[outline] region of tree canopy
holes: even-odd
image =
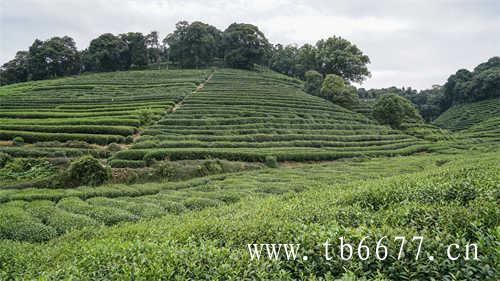
[[[319,96],[320,94],[321,87],[323,82],[323,76],[318,72],[314,70],[310,70],[305,73],[305,78],[304,91],[312,95],[314,95]]]
[[[325,40],[319,40],[315,46],[308,44],[303,45],[299,48],[293,45],[283,46],[279,44],[274,46],[270,61],[270,67],[275,71],[304,79],[306,71],[315,70],[324,75],[335,74],[341,77],[346,81],[351,82],[361,82],[371,75],[366,65],[370,63],[369,57],[363,54],[358,47],[347,40],[340,37],[333,36]]]
[[[328,74],[323,81],[320,91],[320,96],[331,101],[336,104],[340,105],[347,108],[351,108],[360,101],[355,88],[350,85],[346,84],[342,77],[338,75],[334,74]]]
[[[221,42],[222,32],[213,26],[197,21],[190,24],[186,21],[181,21],[176,24],[176,30],[168,35],[163,41],[168,45],[171,59],[178,62],[180,66],[187,67],[198,67],[202,65],[207,65],[212,62],[214,58],[218,55]]]
[[[500,97],[500,57],[492,57],[487,62],[479,64],[472,72],[465,69],[461,69],[449,77],[444,87],[444,95],[441,104],[442,109],[445,110],[450,107],[457,104],[482,100],[496,97]]]
[[[254,64],[262,64],[265,62],[265,58],[271,53],[271,46],[263,33],[255,25],[242,23],[233,23],[224,31],[223,36],[224,60],[226,65],[235,68],[252,69]]]
[[[27,57],[28,71],[30,76],[29,79],[38,80],[65,76],[79,73],[81,65],[80,56],[76,48],[74,40],[71,37],[65,36],[63,37],[54,37],[46,41],[36,40],[34,42],[29,49],[29,52]]]
[[[376,120],[382,124],[388,125],[395,129],[399,129],[402,123],[406,121],[419,122],[423,121],[421,117],[414,106],[412,105],[410,101],[403,97],[396,94],[390,94],[379,97],[373,108],[373,115]]]
[[[91,41],[88,49],[84,53],[84,60],[85,70],[92,71],[109,71],[124,70],[128,69],[130,60],[129,59],[129,48],[126,42],[121,39],[121,38],[110,33],[106,33]]]
[[[358,47],[347,40],[340,37],[333,36],[325,40],[321,40],[316,43],[317,53],[316,59],[319,65],[319,71],[324,74],[335,74],[348,81],[355,82],[362,82],[365,78],[371,76],[366,65],[371,62],[368,56],[364,55]]]
[[[266,66],[280,73],[304,79],[307,71],[314,70],[323,75],[336,74],[347,82],[360,82],[370,75],[366,65],[371,61],[355,45],[345,39],[334,36],[324,40],[319,40],[315,45],[307,44],[300,46],[292,45],[270,44],[263,32],[257,26],[246,23],[232,23],[223,32],[211,25],[198,21],[191,22],[181,21],[175,25],[175,30],[160,41],[158,32],[154,31],[146,35],[139,32],[130,32],[117,35],[105,33],[92,40],[86,49],[78,51],[72,38],[67,36],[52,38],[46,41],[35,40],[28,51],[19,52],[14,59],[4,64],[0,69],[0,85],[32,80],[46,79],[76,74],[87,71],[99,72],[146,68],[152,66],[171,65],[182,68],[196,68],[223,64],[227,67],[251,69],[256,65]]]

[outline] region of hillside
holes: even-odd
[[[455,131],[464,130],[478,124],[491,118],[500,116],[500,98],[495,98],[472,103],[466,103],[454,106],[449,109],[438,117],[433,123],[439,127]]]
[[[225,69],[215,71],[203,88],[187,96],[173,113],[165,115],[153,125],[146,128],[141,138],[128,150],[117,153],[114,157],[113,164],[138,166],[156,160],[171,160],[217,158],[245,161],[264,161],[269,156],[276,157],[278,161],[295,161],[332,160],[346,157],[409,154],[426,149],[426,145],[415,138],[379,125],[361,114],[355,113],[317,97],[304,93],[296,80],[271,72],[262,73]]]
[[[15,156],[24,157],[73,157],[88,153],[98,157],[106,157],[110,154],[101,147],[90,147],[89,144],[106,145],[112,143],[131,143],[133,135],[150,120],[157,119],[172,109],[175,103],[191,91],[206,78],[207,71],[183,70],[174,71],[138,71],[91,74],[49,81],[25,83],[2,87],[0,98],[0,139],[8,143],[16,137],[20,137],[27,143],[34,144],[21,147],[12,147],[0,146],[0,152],[5,152]]]

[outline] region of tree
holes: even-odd
[[[317,53],[317,49],[313,46],[309,44],[305,44],[298,49],[297,54],[297,68],[296,75],[301,78],[305,78],[305,75],[306,71],[311,70],[315,70],[319,69],[318,64],[316,59]]]
[[[422,122],[422,118],[414,107],[409,100],[396,94],[389,94],[379,97],[373,108],[373,116],[379,123],[388,125],[395,129],[399,129],[404,121]]]
[[[333,74],[328,74],[325,78],[322,84],[320,91],[320,96],[344,107],[349,108],[358,103],[359,99],[355,88],[349,85],[346,85],[345,81],[340,76]]]
[[[323,76],[318,72],[314,70],[310,70],[305,73],[305,81],[304,88],[305,92],[310,93],[308,94],[319,96],[320,94],[321,87],[323,82]]]
[[[80,73],[81,65],[80,55],[76,48],[74,40],[70,37],[66,36],[63,37],[54,37],[48,40],[44,41],[36,39],[29,49],[29,53],[27,58],[28,64],[29,80],[36,80],[52,78]]]
[[[147,35],[146,34],[145,41],[147,52],[148,62],[153,64],[158,63],[161,61],[162,53],[163,53],[163,49],[159,41],[159,36],[157,31],[152,31],[152,32]]]
[[[126,42],[124,42],[121,38],[109,33],[100,35],[98,38],[92,40],[89,47],[85,52],[84,59],[85,70],[90,71],[107,71],[126,70],[129,66],[129,48]]]
[[[142,33],[136,32],[131,32],[120,35],[120,39],[127,44],[128,48],[126,68],[133,67],[145,67],[148,63],[148,55],[146,43],[146,37]]]
[[[0,85],[4,85],[21,82],[24,82],[28,80],[28,68],[27,64],[28,58],[28,51],[18,51],[14,59],[2,65],[0,69]]]
[[[486,62],[479,65],[471,72],[465,69],[461,69],[449,77],[444,87],[443,94],[443,98],[441,101],[441,109],[443,111],[454,105],[461,103],[472,102],[496,97],[500,97],[500,57],[492,57]]]
[[[271,69],[284,74],[291,76],[296,76],[298,71],[297,70],[297,55],[298,51],[297,47],[292,45],[288,45],[284,47],[280,44],[278,44],[273,47],[271,56],[269,64]]]
[[[233,23],[223,32],[224,60],[227,66],[236,68],[249,69],[253,68],[254,64],[263,64],[267,56],[269,56],[271,52],[271,47],[268,41],[262,32],[255,25],[240,23]]]
[[[340,37],[333,36],[325,40],[321,40],[316,43],[317,53],[316,59],[319,67],[319,72],[325,75],[328,74],[335,74],[343,78],[344,80],[354,82],[362,82],[365,78],[371,76],[366,65],[371,62],[370,61],[369,57],[363,54],[361,50],[357,46],[346,40]]]
[[[164,41],[169,45],[170,57],[173,61],[177,61],[182,67],[194,67],[198,68],[201,65],[206,65],[212,62],[215,57],[219,54],[219,50],[221,38],[221,32],[216,28],[210,25],[197,21],[190,24],[186,21],[181,21],[176,24],[176,30],[167,36]]]

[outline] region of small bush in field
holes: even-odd
[[[21,137],[14,137],[12,141],[13,145],[17,146],[21,146],[24,145],[24,139]]]
[[[95,158],[91,156],[84,156],[71,163],[68,169],[63,177],[63,184],[67,186],[72,187],[83,185],[95,186],[103,184],[111,178],[111,174],[110,169],[105,167]]]
[[[274,156],[266,156],[265,161],[266,166],[270,167],[271,168],[277,168],[279,165],[276,157]]]
[[[120,144],[119,146],[117,143],[112,143],[107,146],[107,150],[108,150],[112,152],[116,152],[121,150]]]

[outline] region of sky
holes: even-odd
[[[156,29],[162,38],[172,31],[179,20],[207,22],[223,30],[232,22],[242,22],[255,24],[263,31],[271,43],[294,44],[314,43],[320,39],[336,35],[347,39],[357,45],[371,60],[369,67],[372,74],[360,87],[377,88],[393,86],[421,89],[429,88],[435,84],[444,84],[448,76],[461,68],[470,69],[491,57],[500,55],[500,0],[352,0],[346,1],[324,0],[284,0],[280,1],[264,0],[217,0],[203,1],[185,0],[181,1],[159,0],[128,1],[123,0],[0,0],[0,64],[14,58],[16,51],[28,49],[35,38],[45,40],[51,37],[67,35],[74,38],[79,49],[85,49],[93,38],[108,32],[116,34],[134,31],[146,33]]]

